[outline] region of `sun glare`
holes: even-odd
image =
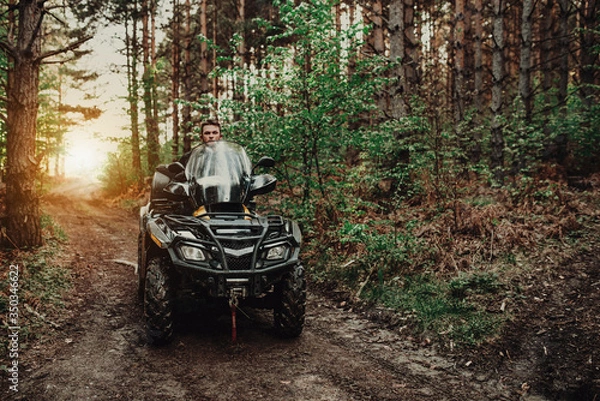
[[[65,158],[65,174],[68,176],[77,176],[96,177],[100,172],[102,166],[106,158],[106,152],[102,151],[97,145],[90,142],[89,144],[78,144],[69,146],[67,154]]]

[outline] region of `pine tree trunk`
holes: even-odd
[[[415,14],[415,0],[404,0],[403,15],[404,23],[403,25],[405,46],[403,66],[405,78],[406,92],[408,96],[418,95],[417,91],[420,83],[419,62],[420,41],[416,39],[414,18]],[[407,113],[410,113],[410,105],[407,101]]]
[[[206,40],[203,39],[200,43],[200,59],[201,87],[201,93],[205,94],[209,92],[209,85],[208,76],[209,72],[208,67],[208,49]],[[206,39],[208,30],[207,27],[207,1],[205,0],[201,2],[200,11],[200,30],[202,37]]]
[[[364,14],[366,24],[372,24],[373,27],[367,40],[366,46],[363,52],[370,55],[373,54],[379,56],[384,56],[385,52],[385,46],[383,24],[383,6],[381,0],[375,0],[372,5],[372,10],[370,14]],[[387,91],[383,91],[377,95],[377,104],[382,113],[387,113],[389,108],[389,98],[387,95]]]
[[[544,19],[541,25],[541,30],[540,34],[542,41],[540,49],[540,58],[542,73],[542,89],[545,99],[545,112],[546,118],[549,118],[549,112],[551,108],[551,102],[552,96],[550,92],[553,87],[556,53],[556,48],[553,44],[553,39],[555,36],[554,28],[556,19],[554,9],[555,0],[546,0],[543,13],[544,15]]]
[[[482,0],[475,0],[474,5],[473,21],[475,34],[474,41],[474,79],[473,86],[474,90],[473,99],[474,106],[477,111],[475,118],[475,124],[479,125],[479,118],[483,110],[482,105],[483,95],[482,97],[483,83],[483,48],[482,43],[483,35],[482,12]],[[471,148],[470,160],[474,163],[478,163],[481,159],[481,145],[482,135],[480,130],[475,129],[473,135],[473,142]]]
[[[142,30],[143,35],[142,40],[143,59],[144,63],[143,84],[144,90],[143,96],[145,120],[146,132],[148,169],[153,170],[159,163],[158,122],[156,119],[154,95],[155,76],[155,72],[153,68],[153,61],[151,55],[153,38],[151,32],[151,16],[153,7],[148,3],[154,0],[142,0],[143,25]]]
[[[23,0],[18,3],[19,16],[18,37],[8,74],[7,99],[7,169],[6,180],[7,190],[6,201],[7,221],[6,234],[10,243],[17,248],[42,245],[39,203],[35,181],[38,164],[35,158],[36,150],[36,123],[38,108],[38,92],[41,45],[40,23],[43,16],[43,5],[34,0]]]
[[[138,42],[137,29],[138,16],[137,18],[138,6],[137,0],[133,1],[133,9],[130,17],[132,24],[132,32],[130,35],[128,28],[130,24],[126,23],[127,60],[128,80],[129,85],[128,92],[129,111],[131,128],[132,167],[138,184],[141,187],[143,178],[141,163],[139,128],[139,122],[138,95],[139,83],[137,74],[138,56],[139,47]]]
[[[579,22],[581,28],[579,31],[581,47],[579,64],[580,68],[579,74],[581,82],[580,96],[584,104],[589,107],[597,101],[598,90],[597,89],[599,83],[596,78],[598,74],[599,65],[598,64],[598,50],[591,50],[598,47],[598,42],[596,38],[598,34],[598,5],[596,0],[582,0]]]
[[[403,65],[403,60],[405,56],[404,19],[404,4],[403,0],[392,0],[389,7],[389,24],[390,46],[390,58],[392,62],[396,64],[392,72],[396,81],[392,84],[390,100],[390,113],[393,118],[399,119],[407,115],[407,105],[405,100],[406,92],[406,77]]]
[[[558,0],[560,11],[559,34],[559,47],[560,51],[559,64],[559,77],[558,102],[560,107],[565,107],[568,93],[569,69],[569,28],[570,4],[570,0]]]
[[[191,57],[191,5],[190,0],[186,0],[185,7],[185,23],[184,58],[184,98],[187,104],[183,107],[182,114],[182,123],[184,131],[183,146],[183,152],[185,153],[190,151],[192,147],[192,136],[191,132],[192,126],[191,106],[189,104],[192,100],[192,83],[191,70],[192,72]]]
[[[532,17],[534,9],[534,0],[524,0],[523,5],[521,24],[521,50],[520,57],[519,80],[519,93],[525,108],[527,122],[530,121],[533,107],[532,103],[531,84],[531,64],[532,42]]]
[[[172,105],[172,155],[174,161],[180,156],[179,151],[179,108],[178,104],[180,87],[180,52],[181,48],[180,43],[180,9],[178,0],[174,0],[173,5],[173,10],[172,33],[173,37],[172,50],[172,85],[171,89]]]
[[[504,143],[502,118],[503,110],[503,99],[502,94],[504,75],[504,4],[504,0],[493,0],[493,27],[492,38],[493,42],[492,51],[492,96],[491,109],[493,114],[491,126],[491,163],[490,167],[496,184],[502,185],[504,180]]]
[[[454,41],[454,97],[454,114],[455,130],[460,141],[461,138],[460,127],[463,117],[464,111],[464,101],[463,97],[464,89],[464,64],[465,66],[464,35],[465,26],[464,19],[464,0],[455,0],[455,18]]]

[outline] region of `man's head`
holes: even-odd
[[[212,120],[206,120],[201,125],[201,134],[203,143],[209,143],[218,141],[222,139],[221,128],[219,122]]]

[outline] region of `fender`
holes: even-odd
[[[149,236],[156,245],[161,249],[167,249],[171,243],[175,235],[167,225],[159,219],[158,219],[147,222],[147,231]]]

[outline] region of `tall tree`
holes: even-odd
[[[558,0],[560,12],[559,33],[559,46],[560,52],[558,65],[559,75],[558,102],[561,107],[565,107],[568,93],[569,71],[570,38],[569,25],[569,19],[571,12],[571,4],[570,0]]]
[[[160,160],[159,153],[160,149],[159,140],[159,129],[156,110],[156,66],[154,40],[154,15],[156,11],[156,0],[142,0],[142,33],[143,71],[143,95],[146,135],[148,168],[152,169],[158,165]]]
[[[465,38],[465,9],[464,0],[455,0],[454,43],[454,89],[453,93],[454,103],[454,117],[456,130],[458,131],[464,115],[464,106],[465,56],[464,42]],[[457,132],[457,133],[460,138],[461,134]]]
[[[192,138],[191,130],[192,126],[192,111],[190,103],[192,102],[192,56],[191,58],[192,28],[191,5],[190,0],[186,0],[185,7],[184,60],[184,75],[183,79],[184,83],[184,96],[185,104],[182,111],[183,126],[184,132],[184,142],[183,151],[188,152],[191,150]]]
[[[375,0],[372,4],[372,8],[371,12],[366,14],[369,22],[372,24],[372,30],[367,43],[369,44],[370,50],[367,54],[374,54],[382,57],[385,53],[384,29],[383,22],[383,5],[381,0]],[[377,95],[379,108],[384,113],[388,111],[388,100],[385,91]]]
[[[519,94],[524,105],[526,116],[526,120],[530,122],[533,108],[533,98],[531,88],[531,76],[533,28],[532,20],[534,9],[534,0],[524,0],[523,5],[521,23],[521,48],[520,57],[519,80]]]
[[[490,168],[492,172],[495,183],[501,185],[504,181],[504,147],[503,122],[503,98],[502,93],[504,81],[504,13],[505,7],[504,0],[492,0],[493,13],[492,50],[492,97],[491,108],[492,112],[491,135],[491,161]]]
[[[408,106],[406,100],[406,76],[404,68],[406,46],[404,32],[404,0],[392,0],[389,7],[389,24],[390,46],[390,57],[392,62],[396,64],[393,71],[395,82],[392,86],[390,104],[390,113],[392,117],[398,119],[407,115],[408,111]]]
[[[209,89],[208,78],[209,71],[208,66],[208,57],[207,34],[208,31],[207,26],[207,0],[202,0],[200,7],[200,34],[202,38],[200,44],[200,66],[201,82],[200,86],[202,94],[208,93]]]
[[[419,61],[420,45],[420,40],[417,39],[415,31],[415,0],[403,0],[404,2],[403,12],[404,24],[404,37],[405,45],[403,65],[404,71],[406,78],[406,89],[409,96],[418,95],[418,90],[420,83]]]
[[[126,23],[126,36],[128,88],[128,96],[131,136],[132,160],[132,168],[137,179],[138,185],[141,185],[143,176],[142,172],[141,161],[139,121],[139,109],[138,105],[139,99],[139,89],[138,68],[139,54],[138,27],[139,15],[138,4],[138,0],[134,0],[129,3],[131,6]],[[129,21],[131,24],[131,35],[129,32]]]
[[[180,73],[181,55],[180,32],[181,28],[180,7],[178,0],[173,0],[172,32],[173,39],[172,40],[172,85],[171,89],[172,105],[172,155],[174,160],[180,155],[179,150],[179,132],[180,128],[179,115],[179,106],[178,102],[180,94]]]
[[[483,110],[482,104],[483,100],[482,94],[483,90],[483,22],[482,13],[483,9],[482,0],[475,0],[473,14],[474,34],[473,46],[474,44],[474,54],[473,101],[474,107],[477,113],[476,117],[475,125],[480,126],[480,114]],[[481,138],[482,140],[481,130],[474,129],[470,158],[472,162],[477,163],[480,161],[482,152],[481,147]]]
[[[598,15],[600,6],[597,0],[584,0],[581,2],[580,17],[578,18],[580,25],[579,34],[580,48],[579,73],[581,84],[580,95],[584,102],[588,107],[597,101],[597,97],[600,92],[597,88],[600,83],[598,78],[600,75],[598,71],[600,68],[600,52],[597,48],[598,44],[598,37],[600,34],[600,18]]]
[[[36,158],[36,122],[38,110],[38,95],[40,66],[44,59],[76,49],[89,39],[89,36],[79,38],[64,48],[42,52],[42,29],[45,16],[51,14],[49,1],[22,0],[9,4],[9,10],[17,13],[14,27],[2,35],[0,42],[0,49],[5,52],[9,61],[6,104],[7,114],[7,171],[6,175],[7,195],[6,201],[7,215],[6,237],[15,247],[38,246],[42,243],[40,223],[39,199],[36,189],[36,174],[39,162]]]

